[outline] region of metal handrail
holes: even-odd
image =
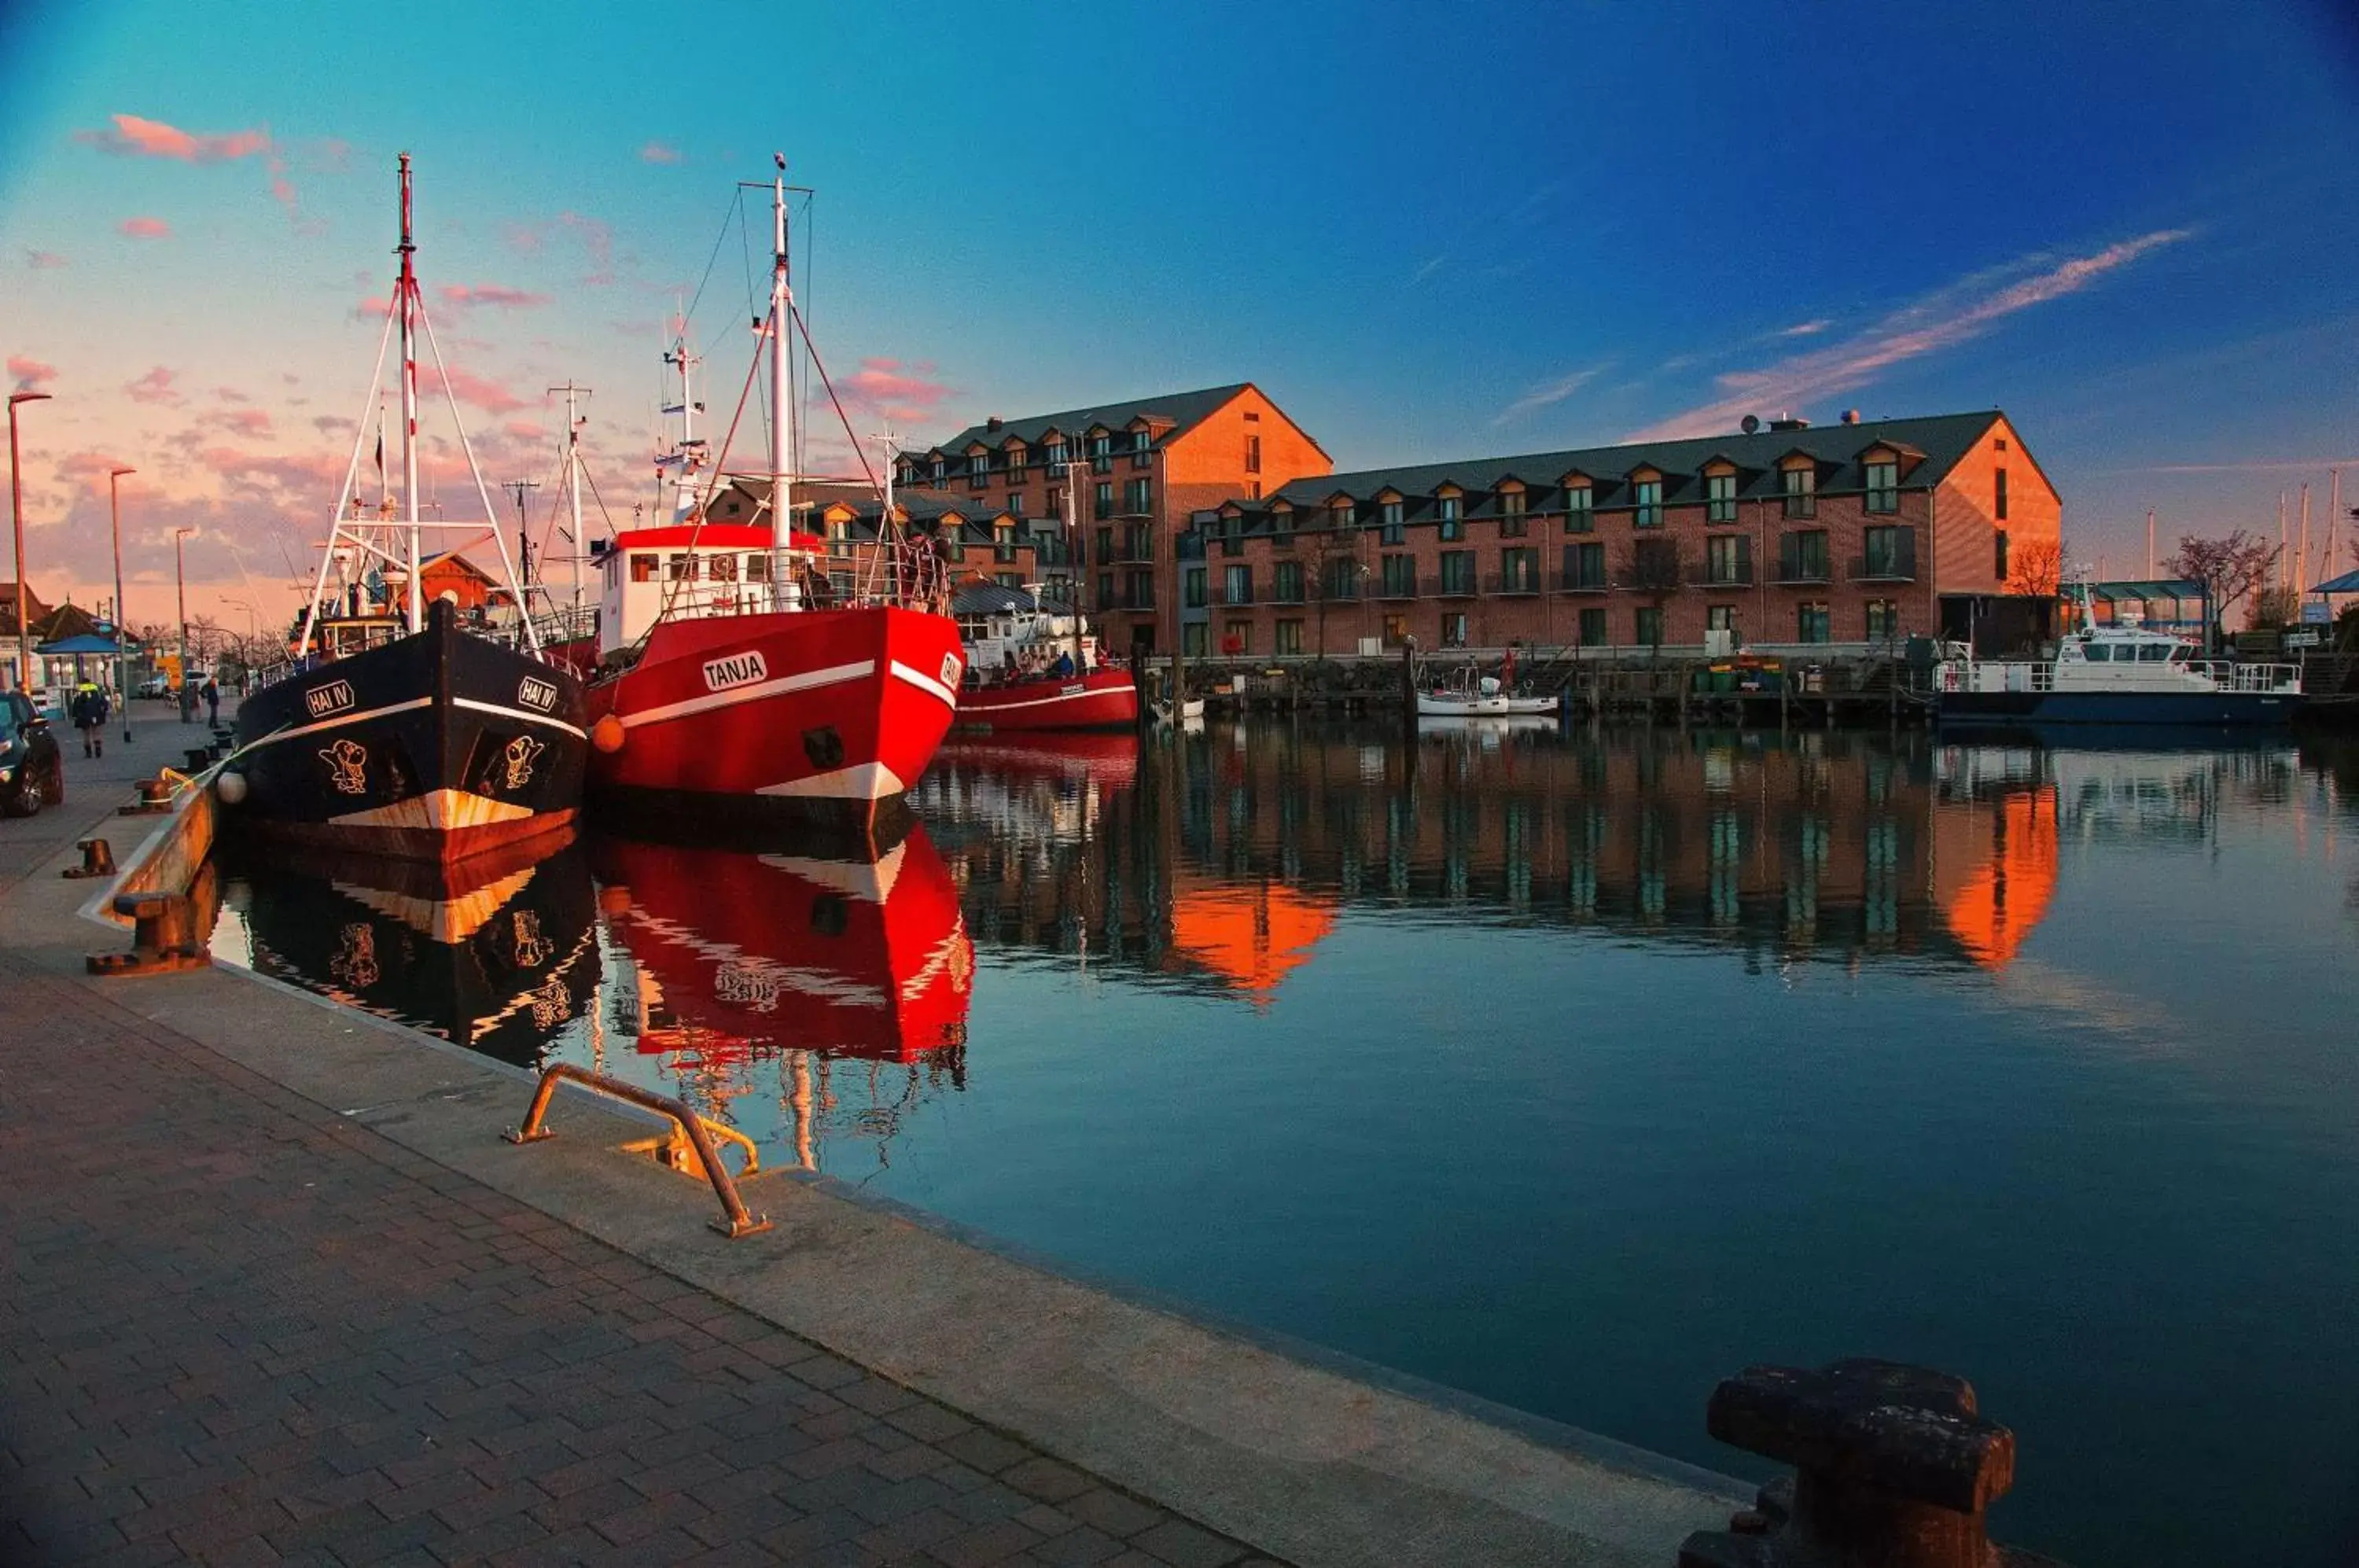
[[[544,1071],[525,1119],[517,1128],[503,1135],[508,1142],[518,1145],[548,1139],[557,1136],[543,1124],[559,1082],[571,1082],[589,1090],[666,1116],[679,1127],[701,1164],[727,1217],[727,1223],[709,1222],[713,1229],[734,1240],[770,1229],[768,1219],[749,1214],[729,1172],[718,1159],[703,1119],[678,1100],[658,1095],[625,1082],[568,1063],[557,1063]]]

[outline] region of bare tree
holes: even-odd
[[[2033,540],[2009,550],[2009,571],[2003,588],[2007,594],[2032,597],[2054,597],[2060,590],[2064,552],[2061,541]]]
[[[2276,629],[2282,628],[2297,621],[2299,614],[2299,595],[2290,585],[2277,585],[2263,589],[2256,596],[2250,623],[2254,627]]]
[[[2239,528],[2222,539],[2183,535],[2168,567],[2178,577],[2199,583],[2204,592],[2208,634],[2215,647],[2226,612],[2263,582],[2277,556],[2277,548]]]

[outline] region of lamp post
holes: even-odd
[[[7,401],[11,472],[12,511],[16,584],[16,612],[18,626],[15,683],[17,690],[26,691],[29,681],[30,661],[29,620],[27,610],[18,438],[17,405],[50,398],[49,394],[27,391],[10,393]]]
[[[126,465],[110,468],[110,513],[114,554],[115,600],[114,615],[116,645],[115,668],[115,700],[121,709],[124,726],[124,741],[127,744],[132,741],[130,695],[126,682],[125,644],[127,625],[124,600],[119,517],[119,479],[136,472]]]
[[[184,539],[199,530],[190,526],[174,529],[176,562],[176,597],[179,620],[180,678],[179,702],[181,723],[191,722],[193,706],[189,654],[188,628],[185,602]]]

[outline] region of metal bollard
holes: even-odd
[[[213,755],[210,746],[187,748],[185,754],[188,773],[201,773],[213,760]]]
[[[128,816],[169,812],[175,790],[172,779],[163,778],[137,780],[138,800],[133,804],[117,808],[118,814]]]
[[[114,910],[135,921],[134,946],[129,953],[88,954],[85,970],[92,975],[106,977],[162,974],[209,966],[210,957],[196,936],[193,911],[188,896],[173,893],[149,892],[118,895],[114,902]]]
[[[60,873],[64,878],[76,879],[114,876],[116,869],[109,841],[103,838],[90,838],[77,841],[75,847],[82,853],[83,860],[81,867],[70,867]]]
[[[1756,1366],[1720,1384],[1708,1406],[1707,1429],[1720,1442],[1796,1466],[1796,1475],[1763,1486],[1755,1509],[1734,1516],[1727,1531],[1696,1531],[1680,1547],[1678,1568],[2059,1568],[2050,1559],[1989,1542],[1984,1511],[2014,1484],[2015,1441],[2011,1430],[1979,1417],[1973,1389],[1965,1380],[1923,1367],[1865,1358],[1838,1361],[1818,1370]]]

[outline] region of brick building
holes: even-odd
[[[1257,388],[1247,383],[1013,419],[992,418],[927,450],[900,456],[896,478],[913,507],[956,496],[964,528],[988,527],[987,540],[962,534],[962,555],[980,573],[1076,574],[1103,640],[1117,649],[1141,642],[1164,652],[1175,647],[1184,549],[1201,547],[1190,524],[1194,514],[1236,497],[1255,503],[1267,491],[1332,469],[1327,452]],[[1069,491],[1082,538],[1062,537]]]
[[[2059,496],[2003,412],[1993,411],[1816,427],[1797,419],[1726,435],[1300,477],[1257,496],[1244,493],[1195,514],[1179,584],[1186,651],[1259,658],[1396,647],[1413,635],[1421,648],[1531,646],[1622,648],[1704,645],[1708,631],[1726,631],[1737,646],[1878,644],[1914,635],[1968,636],[2035,625],[2021,562],[2043,558],[2051,579],[2061,519]]]

